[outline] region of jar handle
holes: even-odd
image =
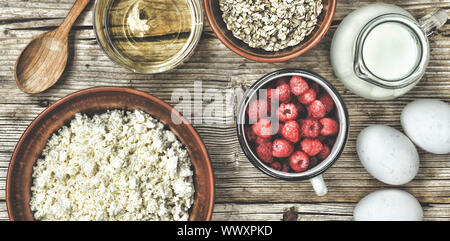
[[[326,195],[328,191],[327,192],[327,187],[325,182],[322,176],[323,175],[319,175],[319,176],[314,177],[310,179],[310,181],[312,185],[314,190],[318,196],[324,196]]]
[[[440,28],[446,24],[448,17],[448,15],[444,9],[439,9],[435,11],[429,14],[428,14],[419,20],[419,22],[422,28],[426,34],[428,36],[432,35],[434,31]]]

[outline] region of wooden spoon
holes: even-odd
[[[15,66],[14,75],[18,87],[24,92],[31,94],[39,93],[46,90],[55,84],[61,76],[66,66],[68,57],[68,38],[70,30],[78,17],[91,0],[77,0],[67,16],[60,26],[54,30],[40,35],[32,40],[19,56]]]

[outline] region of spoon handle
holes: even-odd
[[[73,25],[81,13],[85,8],[90,1],[91,0],[76,0],[72,8],[65,19],[56,31],[55,35],[56,35],[62,38],[66,38],[68,35]]]

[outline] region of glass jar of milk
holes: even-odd
[[[428,37],[434,29],[442,27],[447,22],[447,13],[443,10],[435,11],[418,21],[407,11],[397,6],[389,4],[378,3],[363,7],[351,13],[342,21],[333,38],[331,49],[331,60],[334,71],[337,76],[349,90],[365,98],[376,100],[387,100],[396,98],[406,93],[414,87],[424,75],[430,56],[430,49]]]

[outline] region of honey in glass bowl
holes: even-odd
[[[95,10],[94,21],[97,40],[109,57],[124,67],[134,72],[143,73],[158,73],[167,71],[179,65],[189,58],[196,46],[200,38],[203,25],[203,17],[200,4],[197,0],[97,0]]]

